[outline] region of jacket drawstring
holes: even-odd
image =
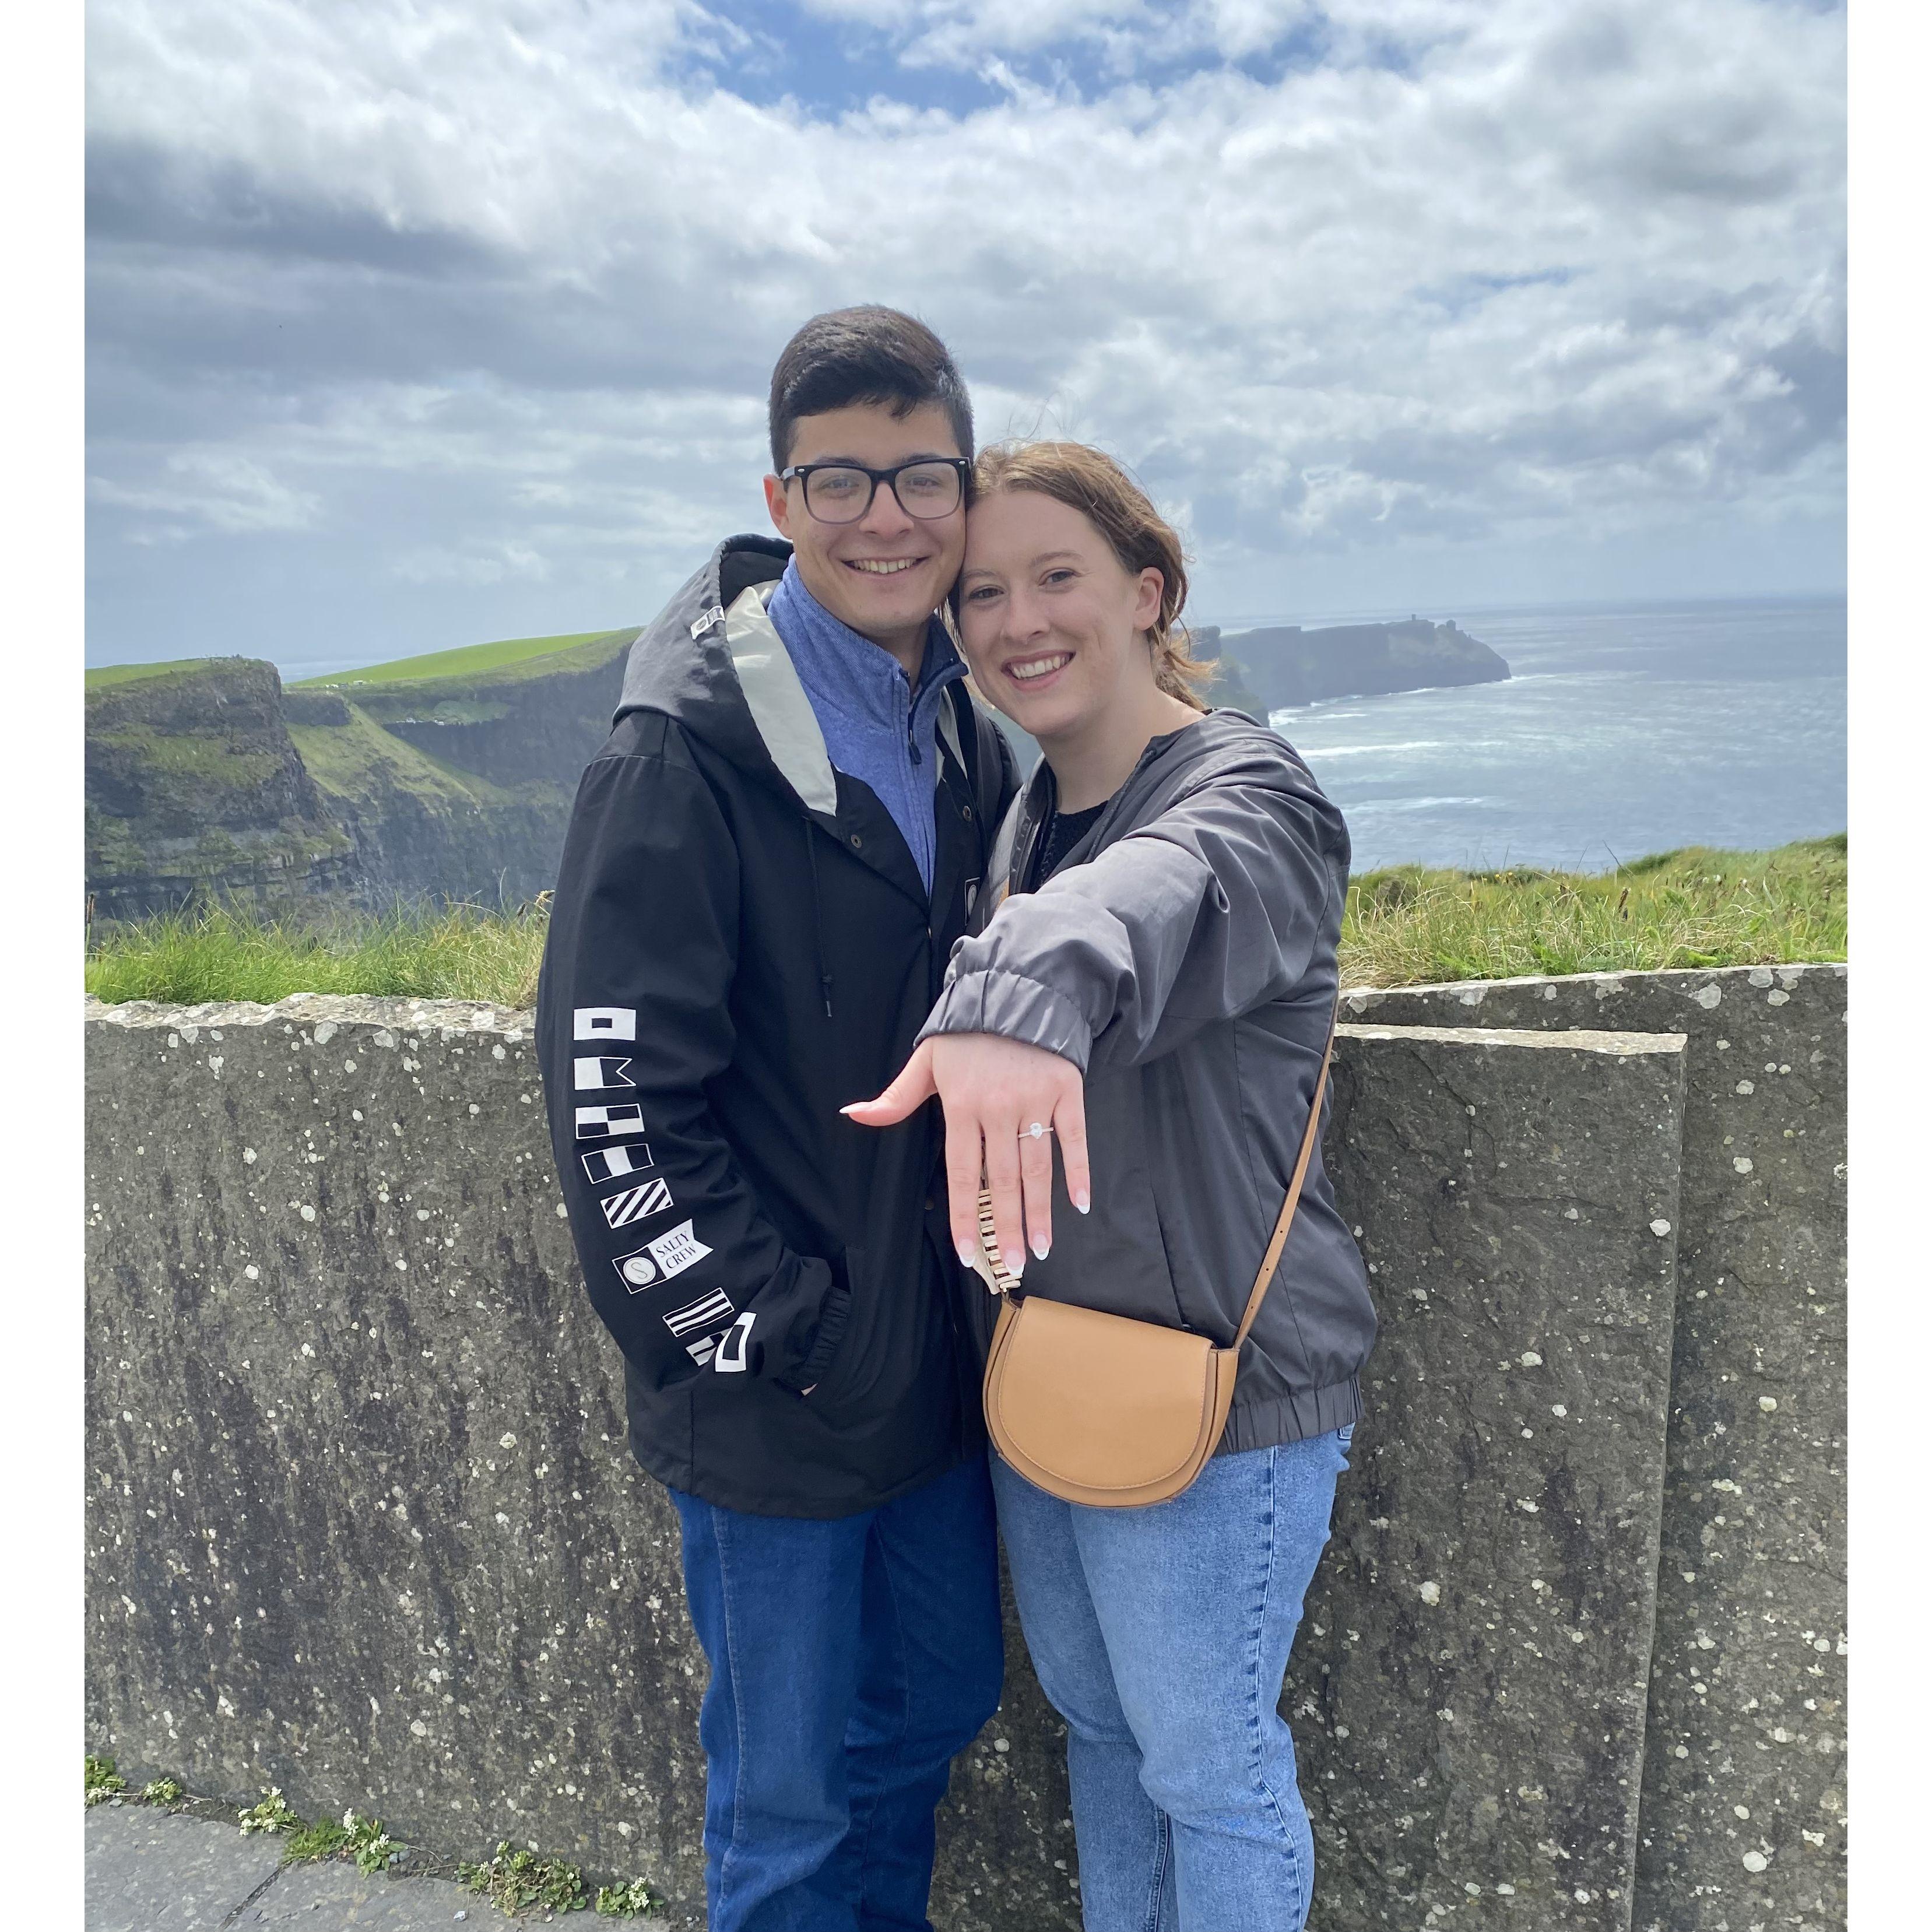
[[[813,926],[815,953],[825,1015],[828,1020],[832,1018],[832,979],[827,969],[816,846],[813,825],[808,818],[804,825],[813,907]]]

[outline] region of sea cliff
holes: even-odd
[[[578,639],[530,640],[539,647],[476,668],[426,659],[285,688],[274,665],[243,658],[196,660],[91,674],[86,695],[87,888],[92,920],[108,925],[214,902],[248,903],[281,917],[315,915],[344,907],[378,911],[401,902],[520,903],[551,885],[578,776],[607,734],[633,628]]]
[[[1500,681],[1510,676],[1509,665],[1497,652],[1461,630],[1452,620],[1438,623],[1413,616],[1404,622],[1330,627],[1312,630],[1286,626],[1227,632],[1216,626],[1204,626],[1193,633],[1196,655],[1221,659],[1223,684],[1253,696],[1269,710],[1304,705],[1323,699]]]

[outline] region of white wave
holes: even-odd
[[[1387,743],[1324,747],[1311,745],[1304,740],[1296,747],[1306,757],[1312,758],[1330,758],[1383,752],[1393,753],[1444,748],[1445,741],[1404,741]]]
[[[1426,796],[1400,800],[1381,800],[1363,801],[1346,807],[1347,815],[1353,819],[1376,812],[1408,812],[1433,808],[1490,806],[1496,802],[1486,797]]]

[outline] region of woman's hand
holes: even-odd
[[[997,1245],[1005,1268],[1017,1279],[1022,1273],[1028,1238],[1036,1256],[1045,1258],[1052,1243],[1052,1146],[1058,1137],[1069,1197],[1079,1213],[1088,1212],[1090,1198],[1082,1074],[1072,1062],[1050,1051],[989,1033],[937,1035],[920,1043],[898,1077],[879,1097],[841,1109],[859,1124],[881,1128],[903,1120],[936,1093],[944,1108],[951,1228],[962,1262],[970,1267],[978,1247],[977,1207],[982,1168],[992,1199]]]

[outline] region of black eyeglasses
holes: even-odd
[[[847,463],[823,463],[791,466],[778,472],[781,482],[802,482],[806,509],[817,520],[832,525],[857,522],[868,513],[880,484],[889,487],[903,511],[917,520],[935,520],[952,514],[962,503],[970,464],[964,459],[922,458],[880,471]]]

